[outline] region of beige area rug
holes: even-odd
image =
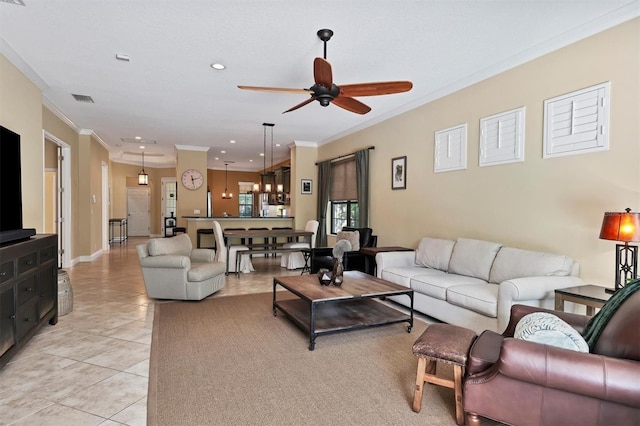
[[[272,311],[272,293],[210,298],[200,302],[174,302],[156,305],[152,337],[148,406],[148,425],[455,425],[453,390],[426,384],[421,413],[414,413],[411,408],[417,362],[412,353],[412,344],[426,328],[426,323],[416,319],[412,333],[407,333],[406,323],[317,337],[315,351],[308,351],[308,337],[281,313],[274,317]],[[452,373],[445,364],[439,374],[451,377]]]

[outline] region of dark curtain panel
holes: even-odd
[[[369,211],[369,148],[355,152],[356,170],[357,195],[359,210],[359,227],[368,227]]]
[[[317,190],[318,194],[317,217],[319,224],[317,235],[316,247],[327,247],[327,241],[326,229],[327,223],[327,207],[329,200],[331,189],[331,160],[329,160],[318,163],[318,181]]]

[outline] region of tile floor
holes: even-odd
[[[73,291],[73,311],[59,318],[57,326],[45,325],[11,361],[0,370],[0,425],[82,425],[145,425],[149,359],[154,300],[147,298],[135,248],[136,244],[144,243],[146,238],[130,238],[125,244],[114,246],[97,260],[67,269]],[[211,297],[272,291],[272,277],[276,275],[299,274],[301,271],[288,271],[279,267],[280,258],[268,259],[256,256],[253,260],[256,271],[252,274],[228,275],[225,288]]]

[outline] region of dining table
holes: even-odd
[[[247,241],[257,240],[263,238],[273,241],[278,238],[285,238],[289,241],[298,241],[301,237],[303,242],[307,242],[311,248],[311,239],[314,233],[303,229],[296,230],[288,229],[250,229],[248,230],[223,230],[223,234],[228,254],[233,245],[231,239]],[[294,249],[284,247],[284,243],[270,243],[266,245],[263,242],[254,244],[240,244],[247,249],[242,249],[237,251],[236,260],[239,263],[240,256],[244,254],[269,253],[283,253],[287,252],[300,251],[300,248]],[[229,260],[230,256],[227,256],[226,272],[227,276],[229,272]],[[236,274],[240,268],[236,266]]]

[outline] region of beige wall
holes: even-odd
[[[2,91],[0,97],[0,124],[21,136],[21,171],[23,228],[35,228],[38,233],[44,233],[44,199],[43,195],[44,179],[44,153],[42,127],[42,102],[40,90],[9,62],[4,55],[0,55],[0,86]]]
[[[78,145],[79,147],[78,133],[45,107],[41,107],[42,111],[42,128],[55,137],[68,145],[70,149],[69,158],[64,159],[70,163],[71,184],[71,188],[66,188],[65,194],[71,197],[71,217],[67,219],[67,225],[71,230],[71,240],[70,257],[74,259],[81,254],[78,249],[79,245],[80,231],[78,217],[79,219],[79,207],[78,188],[79,176]],[[87,255],[90,253],[81,253]]]
[[[615,243],[597,239],[604,211],[640,210],[640,96],[640,19],[636,19],[557,51],[320,148],[319,159],[326,159],[372,145],[370,182],[372,186],[370,222],[379,239],[379,245],[400,245],[415,247],[422,236],[450,238],[467,237],[491,240],[518,247],[568,254],[581,263],[581,277],[592,283],[612,287]],[[611,80],[611,130],[609,151],[542,160],[543,103],[545,99],[600,83]],[[526,108],[525,162],[480,168],[478,162],[479,118],[522,106]],[[466,170],[435,174],[433,170],[434,150],[434,131],[468,122],[468,164]],[[407,190],[390,190],[390,158],[407,155]]]
[[[295,228],[300,229],[304,228],[308,220],[316,219],[317,215],[317,167],[315,164],[317,160],[318,149],[314,147],[300,146],[294,146],[291,150],[291,215],[295,215]],[[301,179],[312,179],[312,194],[301,194]]]
[[[187,222],[182,216],[206,216],[207,187],[208,183],[205,181],[201,187],[196,190],[191,190],[187,189],[182,185],[181,180],[182,173],[186,170],[193,169],[200,171],[203,175],[203,179],[207,180],[207,151],[195,150],[177,149],[176,173],[178,185],[177,214],[176,212],[178,226],[187,227]],[[194,213],[195,210],[200,210],[199,214]]]

